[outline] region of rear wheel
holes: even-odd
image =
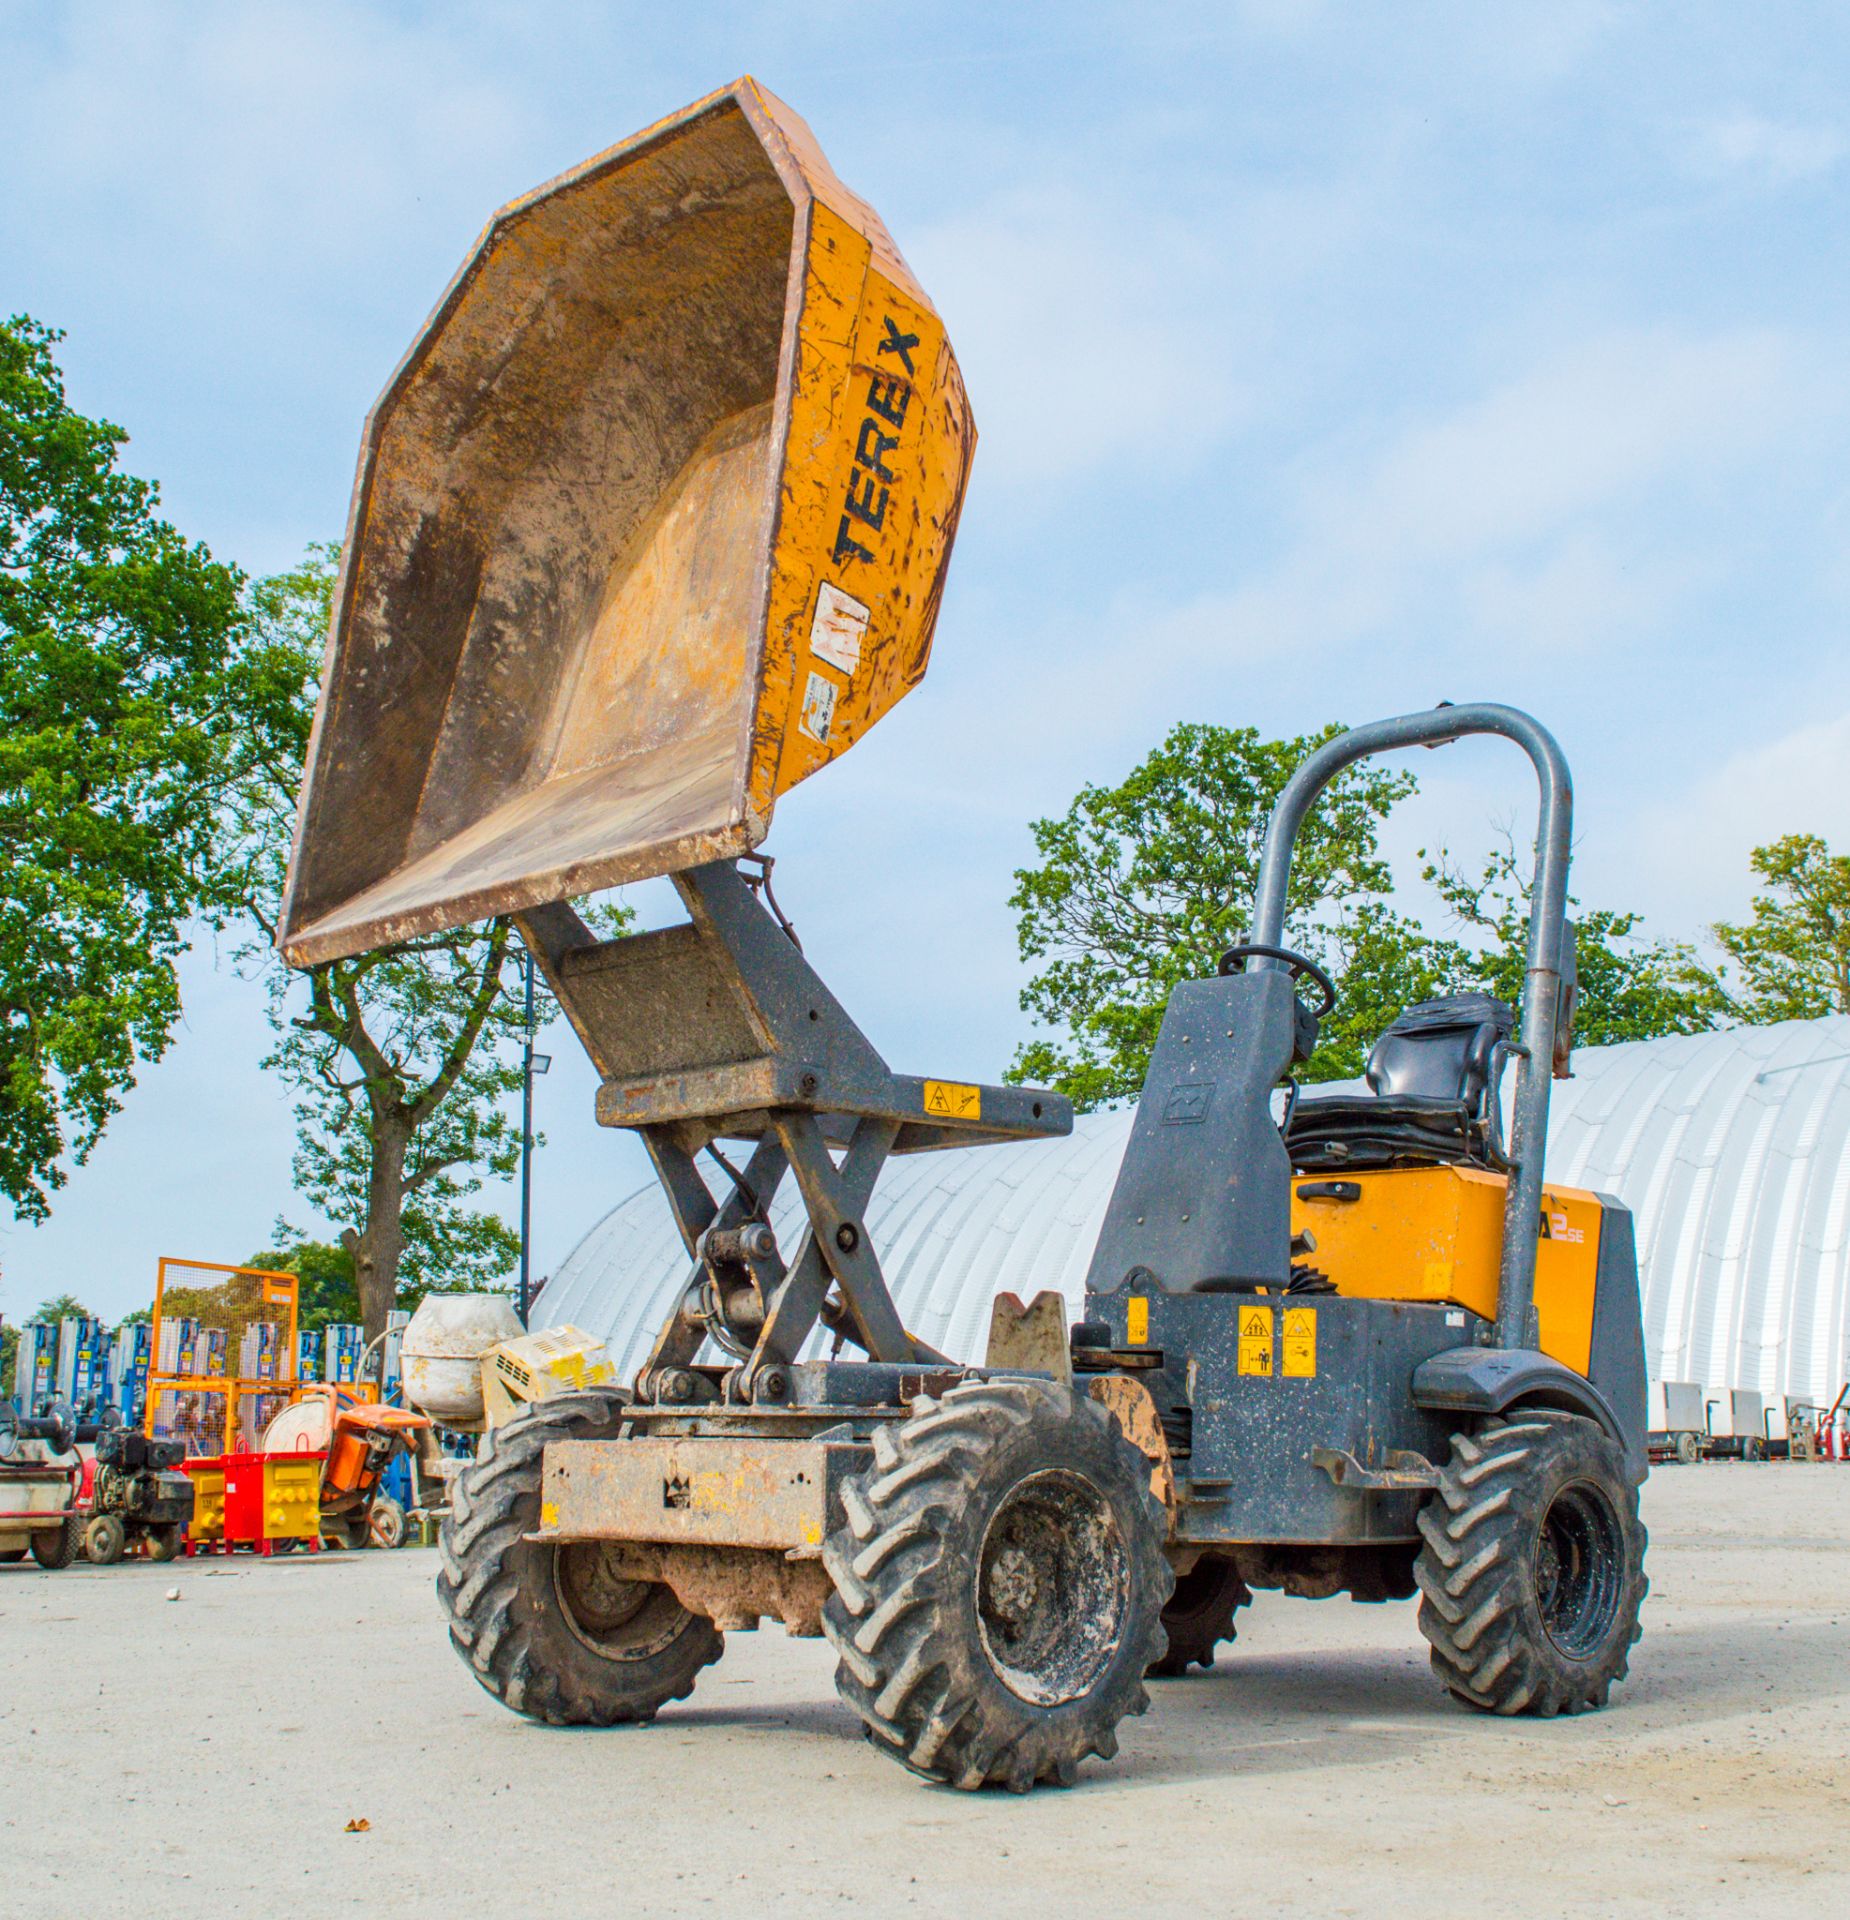
[[[1189,1572],[1178,1577],[1172,1597],[1163,1610],[1162,1622],[1168,1641],[1167,1651],[1147,1670],[1154,1677],[1184,1676],[1192,1665],[1211,1670],[1217,1646],[1236,1639],[1235,1613],[1252,1601],[1252,1594],[1232,1560],[1205,1554]]]
[[[623,1404],[611,1395],[579,1392],[538,1402],[491,1432],[484,1455],[452,1483],[452,1508],[443,1525],[438,1593],[449,1619],[452,1643],[482,1686],[514,1711],[552,1725],[606,1725],[648,1722],[664,1704],[689,1694],[701,1669],[718,1658],[724,1641],[709,1619],[685,1609],[667,1585],[624,1578],[613,1548],[603,1542],[547,1543],[524,1537],[539,1528],[543,1451],[554,1440],[600,1440],[619,1444]]]
[[[1611,1686],[1625,1677],[1647,1583],[1642,1567],[1647,1537],[1638,1514],[1638,1497],[1618,1443],[1588,1418],[1527,1409],[1471,1435],[1457,1435],[1437,1493],[1418,1517],[1424,1542],[1415,1570],[1423,1598],[1419,1618],[1437,1674],[1457,1699],[1488,1712],[1548,1716],[1604,1706]]]
[[[908,1421],[875,1431],[873,1469],[844,1487],[847,1525],[829,1538],[823,1555],[836,1590],[824,1606],[823,1625],[839,1656],[836,1686],[877,1747],[925,1777],[971,1790],[993,1782],[1024,1792],[1041,1779],[1069,1785],[1087,1755],[1114,1756],[1120,1719],[1148,1708],[1143,1673],[1164,1650],[1160,1615],[1174,1580],[1163,1554],[1164,1516],[1149,1487],[1149,1465],[1102,1407],[1051,1380],[1001,1379],[955,1386],[939,1400],[919,1396]]]
[[[84,1550],[87,1561],[98,1566],[114,1564],[123,1558],[127,1544],[126,1529],[121,1519],[113,1514],[99,1514],[90,1520],[84,1531]]]
[[[41,1530],[33,1534],[30,1551],[40,1566],[50,1570],[69,1568],[76,1558],[82,1540],[83,1522],[80,1516],[70,1516],[54,1530]]]
[[[1674,1456],[1680,1464],[1693,1465],[1698,1463],[1700,1456],[1700,1450],[1697,1436],[1690,1432],[1681,1432],[1676,1435],[1674,1446]]]

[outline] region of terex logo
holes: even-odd
[[[866,398],[867,415],[861,422],[833,554],[838,566],[853,560],[871,562],[877,557],[866,541],[883,530],[895,474],[886,464],[886,457],[897,446],[913,392],[908,380],[899,374],[873,373]],[[916,373],[911,353],[919,344],[919,334],[902,332],[897,322],[889,315],[883,317],[883,336],[876,348],[876,355],[892,354],[909,377]]]

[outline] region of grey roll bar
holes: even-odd
[[[1327,742],[1298,767],[1276,805],[1267,829],[1258,876],[1252,942],[1283,945],[1290,865],[1298,830],[1319,794],[1335,775],[1359,759],[1398,749],[1440,745],[1470,734],[1494,734],[1512,740],[1527,752],[1539,777],[1540,801],[1521,1020],[1519,1068],[1509,1152],[1512,1165],[1506,1200],[1495,1333],[1499,1347],[1529,1346],[1556,1031],[1559,1008],[1572,825],[1572,779],[1565,759],[1550,733],[1530,716],[1512,707],[1475,702],[1394,718],[1351,729]],[[1255,958],[1255,968],[1279,964]]]

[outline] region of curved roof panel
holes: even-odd
[[[1636,1214],[1651,1376],[1828,1401],[1845,1381],[1850,1340],[1850,1015],[1577,1051],[1574,1078],[1556,1085],[1550,1133],[1551,1179],[1619,1196]],[[1130,1128],[1129,1110],[1080,1117],[1070,1138],[910,1156],[890,1162],[867,1216],[905,1324],[922,1339],[962,1359],[981,1354],[993,1294],[1059,1290],[1076,1317],[1088,1261]],[[687,1276],[688,1264],[658,1190],[651,1183],[616,1206],[585,1235],[544,1292],[545,1317],[603,1335],[626,1374],[641,1362]],[[772,1214],[782,1245],[793,1246],[800,1216],[793,1185]]]

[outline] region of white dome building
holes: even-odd
[[[1574,1078],[1554,1087],[1549,1170],[1552,1181],[1617,1194],[1636,1214],[1648,1364],[1653,1380],[1698,1381],[1712,1399],[1736,1388],[1829,1404],[1850,1374],[1850,1015],[1578,1050]],[[1090,1255],[1130,1126],[1129,1109],[1080,1117],[1069,1139],[919,1154],[890,1161],[869,1207],[868,1222],[906,1326],[955,1357],[980,1356],[993,1294],[1058,1289],[1076,1316]],[[545,1289],[538,1316],[551,1325],[567,1321],[606,1339],[625,1376],[641,1362],[686,1278],[688,1265],[659,1189],[651,1183],[616,1206],[587,1233]],[[772,1216],[783,1245],[792,1247],[800,1210],[792,1182]]]

